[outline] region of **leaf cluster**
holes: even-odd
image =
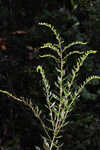
[[[39,70],[42,77],[43,84],[43,88],[46,99],[46,106],[48,114],[48,119],[47,117],[46,122],[42,119],[41,115],[43,112],[37,107],[39,106],[33,106],[31,100],[27,100],[27,101],[23,98],[18,98],[10,93],[6,91],[0,90],[0,92],[1,92],[9,96],[18,101],[22,102],[31,109],[34,114],[39,120],[43,128],[45,133],[45,137],[41,137],[43,138],[43,146],[44,150],[51,150],[55,148],[55,149],[59,150],[59,149],[63,144],[60,143],[59,140],[62,137],[61,134],[62,129],[68,124],[68,120],[67,122],[66,119],[71,111],[72,111],[74,107],[73,107],[81,92],[88,83],[90,81],[94,79],[100,79],[100,77],[95,75],[90,76],[85,79],[78,87],[77,89],[73,89],[75,82],[76,78],[78,75],[82,66],[83,66],[84,62],[90,54],[94,54],[97,52],[94,50],[89,50],[79,51],[81,50],[67,51],[67,50],[73,46],[78,45],[82,45],[86,44],[86,42],[76,41],[78,42],[73,42],[67,45],[65,45],[64,41],[60,35],[52,25],[47,23],[39,23],[39,25],[48,27],[52,31],[56,38],[57,43],[45,43],[42,47],[41,45],[40,49],[44,49],[45,47],[45,51],[48,47],[50,49],[50,53],[48,53],[41,56],[39,56],[43,58],[48,57],[53,58],[56,63],[56,68],[53,68],[56,70],[57,76],[56,80],[54,82],[55,87],[54,90],[51,90],[51,86],[49,82],[46,77],[44,69],[40,66],[37,67],[37,72],[39,72]],[[68,61],[68,57],[74,55],[74,54],[78,55],[77,61],[71,69],[71,72],[68,74],[66,74],[66,65]],[[35,147],[39,150],[41,148]],[[51,53],[52,51],[55,53]]]
[[[47,136],[44,141],[47,141],[43,143],[47,145],[48,145],[48,149],[50,150],[54,147],[58,148],[63,145],[61,144],[59,145],[58,139],[60,138],[59,135],[63,127],[69,123],[65,121],[68,116],[69,112],[71,112],[73,108],[73,105],[80,95],[81,92],[87,84],[87,83],[93,79],[100,79],[100,77],[95,75],[94,75],[87,77],[85,81],[78,86],[78,89],[73,91],[73,85],[75,84],[75,80],[78,75],[79,72],[81,67],[88,56],[88,55],[93,54],[97,53],[96,52],[95,50],[88,50],[82,51],[76,50],[65,53],[69,48],[75,45],[82,45],[86,44],[85,42],[77,41],[78,42],[73,42],[68,45],[65,45],[64,47],[64,42],[59,33],[58,34],[56,30],[51,24],[45,23],[39,23],[39,25],[45,26],[51,29],[51,30],[55,36],[57,41],[57,43],[46,43],[42,46],[40,47],[41,49],[48,48],[56,53],[52,54],[52,53],[45,54],[41,56],[42,58],[49,57],[55,60],[56,64],[57,80],[53,82],[55,82],[55,86],[57,90],[52,91],[50,87],[49,81],[46,78],[45,73],[42,67],[43,66],[38,66],[37,69],[38,72],[39,70],[42,76],[42,80],[44,85],[44,92],[46,97],[46,101],[47,103],[46,107],[49,111],[49,120],[46,120],[51,123],[51,126],[48,128],[47,126],[46,129],[45,127]],[[65,65],[67,62],[69,56],[73,55],[74,54],[80,55],[79,56],[76,63],[71,70],[70,77],[68,79],[69,75],[66,75]],[[51,136],[49,136],[49,131],[53,132],[52,133]],[[46,148],[43,149],[47,150]]]

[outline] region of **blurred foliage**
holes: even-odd
[[[94,57],[90,57],[90,60],[87,60],[85,65],[82,69],[81,76],[79,82],[91,73],[96,74],[100,74],[100,44],[99,40],[100,34],[100,0],[86,0],[88,1],[80,0],[35,0],[37,1],[29,0],[14,0],[0,0],[0,89],[7,90],[18,96],[27,97],[32,99],[33,103],[38,103],[42,108],[45,101],[43,96],[42,98],[41,83],[38,82],[41,76],[37,76],[36,70],[36,66],[42,62],[38,55],[42,53],[38,48],[41,44],[49,40],[54,42],[54,38],[52,34],[47,35],[45,29],[41,31],[41,28],[37,26],[37,22],[47,22],[54,25],[59,31],[67,43],[78,40],[83,41],[87,41],[88,43],[87,49],[97,49],[98,53]],[[65,139],[65,143],[69,141],[68,149],[76,150],[86,150],[88,149],[99,150],[100,145],[99,144],[100,136],[98,132],[100,128],[95,126],[99,125],[96,121],[100,112],[100,81],[92,81],[84,90],[82,94],[78,103],[78,107],[74,113],[79,115],[78,118],[75,116],[76,120],[70,125],[70,132]],[[15,128],[14,120],[12,120],[12,113],[13,117],[18,116],[16,119],[18,128],[18,136],[17,134],[13,140],[8,137],[8,146],[11,142],[16,148],[17,146],[17,135],[20,142],[20,139],[19,135],[22,135],[21,130],[26,134],[22,139],[22,143],[26,143],[23,141],[28,141],[28,139],[25,140],[29,131],[28,125],[32,131],[33,130],[34,134],[29,136],[29,137],[34,139],[39,135],[35,135],[34,128],[36,129],[36,126],[34,127],[31,125],[37,122],[36,120],[31,121],[30,113],[25,117],[25,111],[28,112],[30,111],[25,108],[20,111],[17,105],[9,102],[6,97],[2,95],[0,101],[0,112],[2,112],[0,115],[0,127],[3,131],[3,126],[7,120]],[[52,70],[53,72],[54,62],[45,60],[47,63],[46,67],[50,75],[51,82],[53,81]],[[3,147],[1,140],[2,135],[0,132],[0,148]],[[24,127],[24,119],[30,123]],[[84,48],[78,46],[74,47],[84,51]],[[91,125],[87,127],[88,118]],[[72,64],[75,58],[71,58],[71,62]],[[93,114],[94,121],[90,119]],[[87,114],[90,109],[91,115]],[[7,128],[10,126],[6,123]],[[85,116],[84,118],[84,112],[86,112]],[[42,37],[46,37],[45,39]],[[47,67],[49,64],[49,68]],[[44,65],[44,63],[41,64]]]

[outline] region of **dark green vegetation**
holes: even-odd
[[[48,35],[46,31],[37,26],[37,22],[47,22],[53,24],[61,33],[64,39],[68,43],[74,41],[87,41],[88,43],[87,49],[97,49],[98,53],[94,56],[91,56],[89,61],[88,59],[85,66],[83,67],[81,77],[79,80],[80,83],[83,79],[91,73],[96,74],[100,74],[100,51],[100,44],[99,40],[100,34],[100,4],[99,0],[95,1],[90,0],[85,3],[81,0],[76,3],[72,4],[71,5],[70,0],[66,2],[66,0],[61,3],[56,0],[54,1],[49,0],[47,1],[37,0],[34,4],[34,1],[22,0],[23,1],[16,0],[13,2],[9,0],[8,1],[2,0],[0,3],[0,89],[7,90],[17,96],[22,97],[31,98],[35,104],[36,103],[44,110],[43,104],[45,103],[45,97],[41,96],[43,94],[41,90],[42,85],[39,81],[41,77],[36,73],[36,67],[40,64],[44,65],[44,62],[38,57],[41,52],[37,49],[41,44],[46,42],[49,40],[53,41],[55,39],[51,33]],[[100,126],[99,128],[100,121],[99,117],[100,111],[100,81],[92,81],[85,89],[82,94],[71,116],[69,125],[64,133],[64,137],[65,149],[74,150],[89,150],[87,149],[95,150],[99,150],[100,132]],[[2,94],[0,96],[0,149],[27,149],[31,150],[37,144],[41,145],[40,137],[40,133],[43,132],[39,123],[28,108],[14,101]],[[52,83],[53,76],[52,71],[53,73],[54,62],[49,61],[49,63],[45,58],[46,65],[44,66],[48,72],[49,77]],[[74,58],[72,57],[70,61],[73,65]],[[77,47],[79,48],[85,49],[82,47]]]

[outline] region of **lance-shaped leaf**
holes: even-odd
[[[50,87],[50,86],[47,79],[46,79],[44,70],[43,70],[42,66],[38,66],[37,69],[37,73],[39,70],[42,76],[42,80],[44,85],[44,91],[46,94],[46,100],[49,101],[51,96]]]
[[[69,105],[69,110],[71,108],[72,110],[72,106],[78,98],[80,94],[84,88],[88,83],[90,81],[94,79],[100,79],[100,77],[98,76],[92,75],[94,76],[90,76],[87,78],[86,78],[85,82],[84,80],[82,85],[81,83],[81,86],[77,89],[79,90],[75,91],[72,97],[72,100],[70,104]]]
[[[43,138],[44,142],[43,140],[43,146],[44,150],[50,150],[50,148],[49,143],[48,143],[46,138],[44,136]]]
[[[55,86],[59,89],[60,89],[60,86],[58,82],[55,82]]]
[[[84,52],[77,51],[74,51],[67,53],[65,57],[62,59],[65,61],[67,61],[67,58],[72,55],[75,54],[84,54]]]
[[[24,99],[19,98],[13,95],[11,95],[13,94],[9,92],[4,90],[0,90],[0,94],[1,93],[5,94],[14,99],[20,102],[24,102]]]
[[[75,98],[79,96],[77,95],[81,95],[80,94],[84,88],[88,83],[90,81],[94,79],[100,79],[100,76],[92,75],[94,76],[90,76],[87,78],[86,79],[83,83],[84,84],[80,84],[82,85],[77,89],[79,90],[75,91],[74,96]]]
[[[59,101],[60,99],[58,95],[54,93],[52,93],[52,97],[56,100]]]
[[[56,53],[60,56],[59,48],[54,45],[55,44],[49,43],[45,43],[44,45],[40,47],[41,49],[45,48],[49,48],[56,52],[58,52]]]
[[[79,58],[78,58],[76,66],[74,66],[74,68],[72,70],[72,79],[70,84],[69,85],[69,89],[71,87],[73,83],[77,73],[78,73],[81,67],[88,56],[90,54],[95,54],[96,52],[97,51],[89,50],[91,51],[87,51]]]
[[[64,47],[63,52],[67,49],[75,45],[86,45],[87,43],[88,42],[77,41],[75,42],[73,42]]]
[[[51,30],[54,34],[59,44],[62,44],[63,41],[59,33],[57,33],[56,28],[55,30],[54,26],[51,26],[53,25],[46,23],[41,23],[43,22],[39,23],[39,25],[43,25],[50,28]],[[60,48],[60,45],[59,46]]]
[[[47,55],[40,55],[41,58],[45,58],[48,57],[52,58],[58,63],[59,63],[59,59],[57,59],[54,55],[50,54],[45,54]]]

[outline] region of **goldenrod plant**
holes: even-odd
[[[37,68],[37,72],[41,72],[40,73],[42,77],[44,93],[46,98],[46,104],[45,106],[47,110],[48,116],[48,118],[45,118],[45,122],[42,118],[42,110],[40,110],[38,106],[33,106],[32,101],[30,100],[24,100],[24,98],[18,98],[14,96],[10,93],[6,91],[0,90],[2,93],[6,94],[16,100],[22,102],[26,105],[29,106],[34,114],[39,120],[44,130],[46,136],[42,136],[43,140],[43,149],[46,150],[54,150],[52,149],[59,150],[61,146],[62,148],[63,143],[60,143],[60,139],[62,136],[61,132],[68,123],[66,120],[69,114],[73,109],[75,103],[79,96],[80,96],[81,92],[88,83],[90,81],[93,79],[100,79],[100,77],[95,75],[90,76],[85,79],[81,84],[76,87],[78,88],[74,88],[74,85],[76,81],[76,77],[79,75],[80,69],[82,66],[87,57],[91,54],[95,54],[97,52],[94,50],[89,50],[79,51],[81,50],[67,51],[67,50],[73,46],[77,45],[81,45],[88,44],[83,42],[79,41],[71,43],[66,46],[61,36],[60,35],[52,25],[47,23],[39,23],[39,25],[44,26],[45,26],[51,29],[56,38],[57,43],[45,43],[42,47],[41,45],[40,49],[48,48],[50,49],[50,53],[39,56],[43,58],[48,57],[54,59],[56,65],[55,70],[57,74],[56,82],[55,80],[54,82],[55,88],[53,89],[52,90],[49,82],[46,77],[45,72],[42,66],[39,65]],[[68,57],[75,54],[78,55],[77,61],[76,62],[72,68],[70,73],[66,75],[66,64],[68,60]],[[40,150],[40,147],[36,147],[37,150]],[[51,51],[55,52],[52,55]]]

